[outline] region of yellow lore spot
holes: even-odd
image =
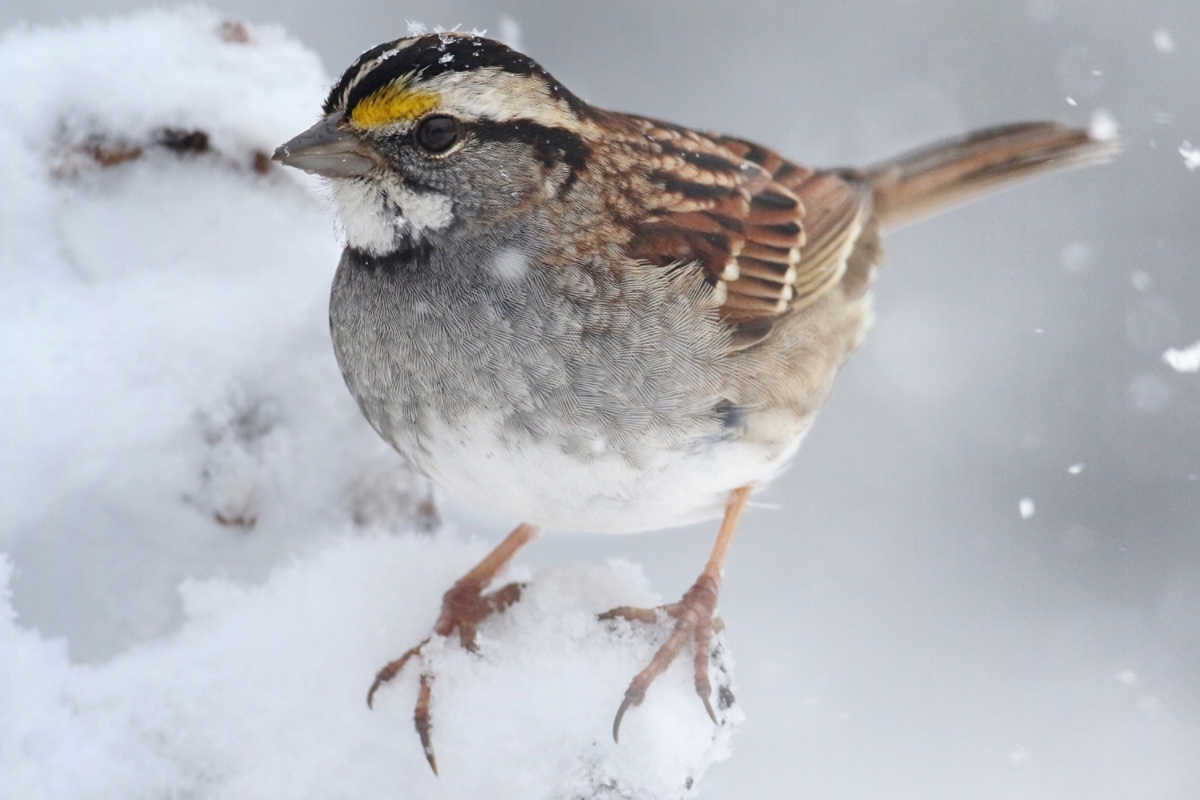
[[[438,104],[440,98],[437,94],[408,89],[403,86],[389,85],[377,90],[357,104],[351,112],[351,120],[357,127],[370,128],[395,123],[414,120]]]

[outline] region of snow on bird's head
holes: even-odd
[[[344,113],[356,127],[403,126],[429,112],[452,114],[463,120],[505,122],[521,118],[549,127],[576,129],[578,118],[586,114],[587,106],[531,58],[497,41],[475,34],[440,32],[409,37],[381,44],[363,53],[340,78],[330,92],[323,106],[324,114]]]

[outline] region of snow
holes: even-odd
[[[1165,409],[1172,400],[1172,386],[1160,375],[1156,373],[1143,373],[1131,379],[1126,388],[1126,397],[1129,407],[1140,413],[1157,413]]]
[[[1178,349],[1172,348],[1165,351],[1162,356],[1163,360],[1173,369],[1178,372],[1200,372],[1200,340],[1189,347]]]
[[[1093,111],[1088,129],[1090,137],[1094,140],[1103,142],[1116,139],[1119,134],[1119,126],[1116,120],[1106,109],[1098,108]]]
[[[506,15],[501,15],[499,19],[498,30],[498,39],[509,47],[518,51],[522,50],[521,35],[521,28],[519,24],[513,17]]]
[[[1176,48],[1176,44],[1173,36],[1170,31],[1164,28],[1161,28],[1154,31],[1152,35],[1152,41],[1155,49],[1164,54],[1169,54],[1175,52]]]
[[[1035,513],[1035,502],[1030,498],[1021,498],[1018,504],[1018,510],[1020,515],[1023,520],[1027,520],[1033,517]]]
[[[719,709],[723,725],[713,727],[692,688],[691,657],[680,658],[626,718],[618,746],[609,730],[626,685],[667,634],[662,628],[598,622],[596,614],[614,605],[659,603],[638,567],[624,562],[531,569],[514,566],[510,576],[528,583],[521,601],[482,627],[478,655],[438,641],[426,653],[436,679],[432,709],[441,778],[431,775],[411,725],[417,670],[402,673],[366,708],[365,691],[376,669],[427,634],[443,591],[488,549],[440,524],[427,486],[367,426],[342,384],[327,337],[327,290],[339,255],[325,198],[309,178],[271,165],[265,154],[315,121],[329,79],[315,55],[272,26],[246,26],[199,7],[45,30],[17,30],[0,39],[0,73],[21,91],[0,96],[0,338],[4,447],[0,461],[0,798],[216,797],[682,797],[694,794],[708,765],[728,755],[741,706]],[[715,685],[729,687],[733,660],[719,640],[710,664]]]
[[[188,796],[245,798],[441,797],[668,797],[682,796],[711,760],[727,753],[730,729],[711,726],[680,663],[625,720],[622,745],[613,744],[608,728],[627,681],[654,653],[653,637],[626,624],[600,624],[594,614],[621,602],[654,602],[637,567],[623,563],[534,573],[523,600],[481,630],[479,657],[453,644],[430,648],[429,666],[436,672],[433,733],[441,777],[431,774],[411,725],[417,673],[406,672],[379,693],[373,713],[364,702],[367,679],[397,651],[398,643],[420,640],[428,623],[411,609],[434,609],[443,587],[482,554],[483,548],[409,536],[342,537],[311,556],[276,571],[265,585],[251,588],[220,580],[186,582],[182,590],[189,620],[180,632],[90,668],[70,665],[63,644],[16,626],[7,612],[0,621],[0,661],[9,693],[3,712],[5,798]],[[723,711],[732,724],[738,712]]]
[[[514,282],[519,280],[526,274],[529,264],[528,256],[519,250],[511,248],[501,248],[492,260],[490,266],[494,275],[502,280]]]
[[[1183,158],[1185,165],[1189,171],[1194,171],[1200,167],[1200,147],[1193,146],[1189,141],[1184,141],[1178,149],[1178,151]]]
[[[1091,246],[1084,242],[1073,242],[1061,248],[1061,261],[1064,271],[1074,275],[1079,275],[1088,271],[1094,258]]]

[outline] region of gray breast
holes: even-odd
[[[595,264],[551,268],[511,248],[481,254],[434,248],[414,248],[378,258],[347,248],[335,277],[331,301],[331,327],[336,355],[347,384],[376,431],[420,466],[438,453],[437,431],[463,429],[482,417],[492,420],[498,440],[524,446],[534,441],[586,459],[596,458],[596,437],[606,442],[605,455],[635,464],[662,451],[695,449],[731,433],[729,404],[721,395],[725,335],[698,279],[650,267],[617,271]]]

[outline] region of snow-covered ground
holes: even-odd
[[[442,777],[431,774],[411,725],[417,673],[410,668],[366,706],[365,693],[375,670],[429,633],[443,591],[487,550],[441,528],[429,491],[369,430],[341,382],[328,341],[325,304],[338,250],[323,202],[301,175],[271,165],[265,154],[312,122],[329,81],[313,53],[272,27],[245,27],[202,9],[8,35],[0,45],[0,71],[9,90],[0,95],[1,239],[0,338],[3,348],[3,501],[0,516],[0,796],[6,800],[165,797],[281,798],[327,797],[668,798],[693,795],[708,764],[727,755],[740,706],[719,707],[724,725],[713,726],[693,691],[689,659],[682,659],[626,719],[620,746],[611,741],[610,723],[630,678],[648,662],[664,632],[595,619],[608,607],[660,603],[637,567],[625,562],[516,571],[527,586],[522,601],[481,629],[479,656],[437,642],[426,652],[435,680],[434,736]],[[721,645],[712,660],[715,684],[729,688],[732,659]]]

